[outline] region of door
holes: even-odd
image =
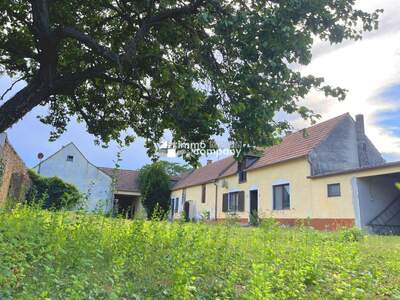
[[[250,212],[251,214],[258,213],[258,190],[254,190],[250,191]]]
[[[185,219],[186,222],[189,222],[190,218],[189,214],[190,212],[190,204],[187,200],[184,205]]]

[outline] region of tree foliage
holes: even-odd
[[[29,174],[32,184],[27,194],[27,203],[32,204],[39,204],[42,208],[49,209],[70,209],[75,207],[83,199],[83,195],[80,194],[76,187],[72,185],[65,182],[57,177],[44,177],[39,175],[35,172],[29,169]]]
[[[319,39],[335,44],[350,39],[359,40],[363,32],[377,29],[380,10],[369,13],[354,8],[355,0],[262,0],[258,1],[226,0],[163,1],[91,0],[86,1],[70,0],[17,0],[0,2],[0,66],[2,72],[27,82],[27,86],[0,106],[0,133],[11,126],[37,105],[48,105],[48,115],[42,116],[41,121],[55,127],[51,137],[55,138],[64,132],[71,117],[75,116],[86,123],[88,132],[104,143],[114,140],[130,143],[135,136],[145,137],[150,156],[155,154],[157,144],[167,128],[172,132],[174,141],[212,143],[212,136],[220,134],[225,130],[240,149],[246,150],[247,145],[259,146],[270,144],[276,130],[287,129],[289,123],[272,120],[276,112],[299,113],[303,118],[312,119],[319,115],[298,103],[313,89],[322,90],[326,95],[341,99],[345,98],[345,89],[325,85],[323,78],[304,76],[289,66],[296,64],[307,65],[311,60],[311,47],[314,40]],[[190,151],[182,151],[184,158],[193,163],[199,158]],[[124,136],[125,129],[132,129],[135,135]]]
[[[170,204],[170,178],[166,171],[165,164],[162,162],[158,162],[151,164],[147,165],[141,168],[138,179],[139,183],[139,188],[141,195],[141,200],[144,207],[146,211],[148,218],[152,217],[154,213],[160,213],[160,210],[164,215],[169,210]]]
[[[163,167],[166,173],[170,176],[178,176],[185,173],[192,171],[193,169],[192,167],[186,164],[183,165],[183,164],[165,161],[159,161],[159,162]]]

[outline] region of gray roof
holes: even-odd
[[[138,178],[139,172],[139,171],[130,170],[118,169],[102,167],[99,167],[99,169],[111,177],[116,176],[116,190],[118,191],[133,192],[139,192]]]

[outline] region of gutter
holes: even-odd
[[[218,187],[217,180],[214,181],[215,189],[215,220],[217,220],[218,212]]]

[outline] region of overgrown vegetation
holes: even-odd
[[[155,213],[158,217],[161,215],[165,215],[169,209],[170,205],[170,177],[167,172],[165,167],[166,165],[162,162],[156,162],[145,166],[140,169],[138,180],[142,203],[146,211],[148,218],[152,217]]]
[[[57,177],[44,177],[29,169],[29,175],[31,179],[32,183],[31,187],[27,193],[26,200],[28,204],[35,204],[46,209],[69,209],[74,208],[83,201],[84,197],[77,189],[74,185],[66,183],[61,179]]]
[[[242,228],[238,226],[174,223],[147,221],[132,221],[64,211],[54,212],[21,207],[9,212],[0,213],[0,299],[230,299],[391,299],[400,298],[400,237],[361,236],[349,233],[355,230],[333,233],[323,233],[304,228],[282,229],[270,220],[256,228]]]

